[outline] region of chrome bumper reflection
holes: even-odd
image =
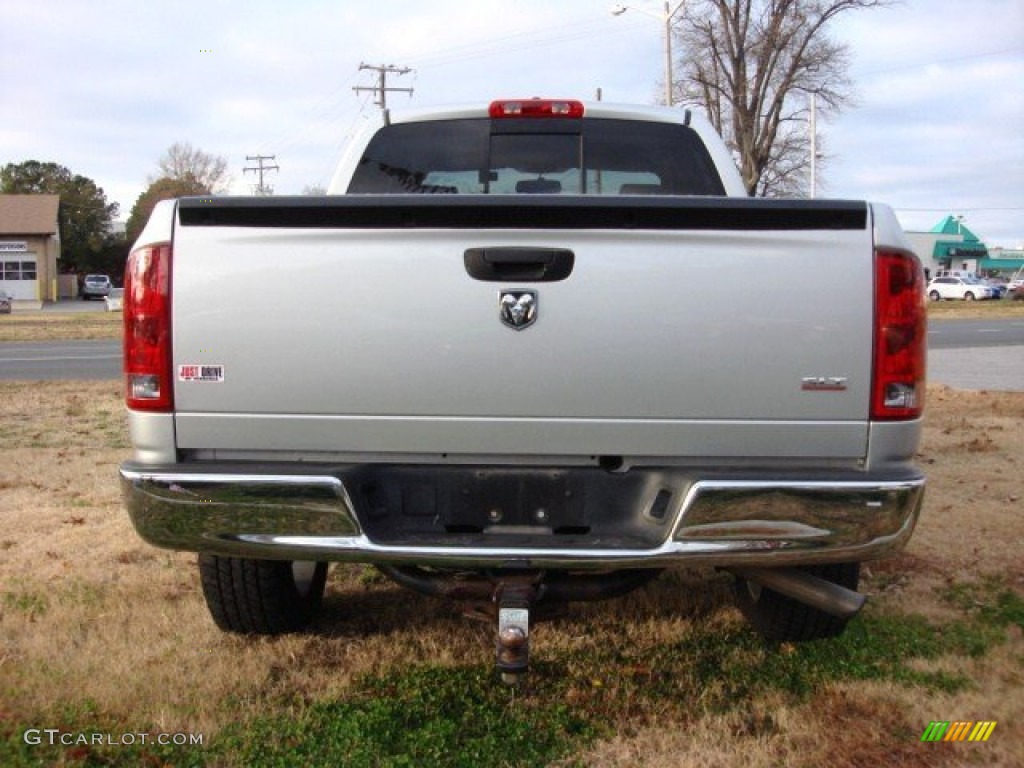
[[[817,481],[705,480],[690,482],[666,521],[665,536],[656,547],[636,547],[635,541],[605,537],[595,541],[538,534],[463,537],[445,533],[385,544],[371,540],[359,525],[355,509],[342,480],[330,474],[267,474],[151,471],[128,465],[121,467],[122,489],[129,514],[141,537],[157,547],[243,557],[479,567],[558,568],[659,567],[674,564],[715,565],[789,565],[866,560],[885,556],[903,547],[913,531],[923,500],[924,478],[918,474],[888,481]]]

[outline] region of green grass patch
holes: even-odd
[[[546,686],[528,695],[500,684],[489,667],[447,668],[424,666],[381,678],[365,680],[360,693],[348,700],[313,704],[296,716],[262,719],[233,728],[220,735],[219,746],[227,750],[240,765],[269,766],[336,764],[354,768],[384,766],[432,766],[441,767],[502,766],[542,766],[569,753],[573,746],[589,739],[597,731],[582,713],[566,707]]]
[[[344,700],[308,703],[299,701],[279,702],[280,716],[253,719],[228,726],[213,738],[204,737],[204,745],[161,745],[156,742],[158,731],[107,721],[89,703],[57,713],[52,724],[11,727],[0,717],[0,764],[14,768],[59,764],[92,766],[183,765],[291,766],[300,765],[343,765],[349,768],[428,765],[433,768],[491,766],[545,766],[591,740],[599,731],[583,714],[567,706],[557,692],[562,683],[543,684],[536,690],[524,691],[502,685],[491,668],[483,665],[463,668],[417,667],[392,675],[364,680],[354,694]],[[122,734],[133,734],[133,744],[106,744],[109,735],[119,742]],[[45,728],[60,728],[54,744]],[[148,733],[147,745],[139,743],[139,733]],[[101,743],[89,743],[95,734]]]
[[[0,759],[6,768],[40,768],[57,765],[78,766],[85,768],[116,766],[204,766],[210,764],[210,753],[201,745],[180,746],[173,743],[158,743],[157,738],[182,738],[177,734],[161,735],[157,729],[142,731],[134,728],[127,730],[100,725],[57,727],[18,729],[8,733],[0,725]]]
[[[45,614],[49,606],[45,595],[35,590],[15,586],[17,588],[3,593],[2,604],[5,609],[25,615],[31,620]]]
[[[978,582],[952,584],[942,590],[941,595],[945,600],[987,626],[1000,628],[1015,625],[1024,629],[1024,598],[1006,586],[1003,576],[990,574],[982,577]]]
[[[26,725],[16,725],[4,718],[4,712],[0,709],[0,764],[8,768],[39,768],[56,765],[80,766],[86,768],[105,766],[207,766],[211,754],[203,744],[175,744],[173,740],[182,738],[182,734],[163,734],[157,726],[135,727],[105,717],[93,701],[85,699],[80,702],[58,706],[46,722]]]

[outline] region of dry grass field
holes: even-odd
[[[1024,301],[1016,300],[1003,300],[999,301],[985,301],[975,302],[953,301],[929,302],[928,307],[929,318],[942,319],[981,319],[1004,318],[1019,318],[1024,317]]]
[[[206,614],[193,556],[156,550],[138,540],[120,504],[115,467],[129,453],[118,383],[0,383],[0,765],[307,765],[808,766],[1020,766],[1024,755],[1024,394],[968,393],[932,387],[921,459],[931,481],[923,517],[906,553],[867,568],[868,607],[838,641],[769,648],[754,637],[732,606],[729,578],[711,571],[679,570],[624,599],[572,608],[567,618],[535,628],[531,682],[519,692],[500,686],[492,671],[493,637],[489,626],[462,619],[456,606],[402,592],[366,568],[337,566],[331,573],[324,618],[309,635],[254,640],[221,634]],[[931,721],[997,721],[986,743],[922,743],[921,736]],[[202,746],[153,744],[158,734],[202,734]]]
[[[59,340],[109,339],[120,338],[122,331],[122,316],[120,312],[47,312],[29,311],[0,316],[0,342],[25,342]]]

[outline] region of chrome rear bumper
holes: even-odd
[[[591,488],[587,504],[601,506],[593,531],[560,534],[541,525],[494,525],[475,532],[453,532],[420,515],[416,530],[375,528],[358,482],[362,468],[295,471],[294,467],[217,466],[194,469],[186,465],[151,466],[127,463],[119,470],[125,502],[136,530],[148,543],[165,548],[255,558],[413,564],[458,567],[557,569],[655,568],[673,564],[728,566],[780,566],[866,560],[885,556],[903,547],[911,535],[923,501],[924,477],[912,467],[869,478],[854,473],[781,479],[753,476],[702,477],[680,470],[631,470],[631,487],[609,501],[609,489],[619,480],[595,468],[561,470],[578,487]]]

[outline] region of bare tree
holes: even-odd
[[[808,123],[810,96],[814,93],[819,116],[835,115],[852,101],[852,86],[848,77],[849,49],[828,36],[828,24],[843,12],[891,5],[893,0],[690,0],[677,27],[680,56],[679,77],[675,85],[677,103],[700,104],[736,156],[748,194],[762,196],[795,196],[806,192],[810,150]]]
[[[196,183],[208,194],[218,194],[228,190],[231,180],[227,172],[228,163],[225,158],[209,154],[187,143],[177,142],[168,148],[158,162],[159,173],[156,178],[151,178],[150,182],[166,179]]]

